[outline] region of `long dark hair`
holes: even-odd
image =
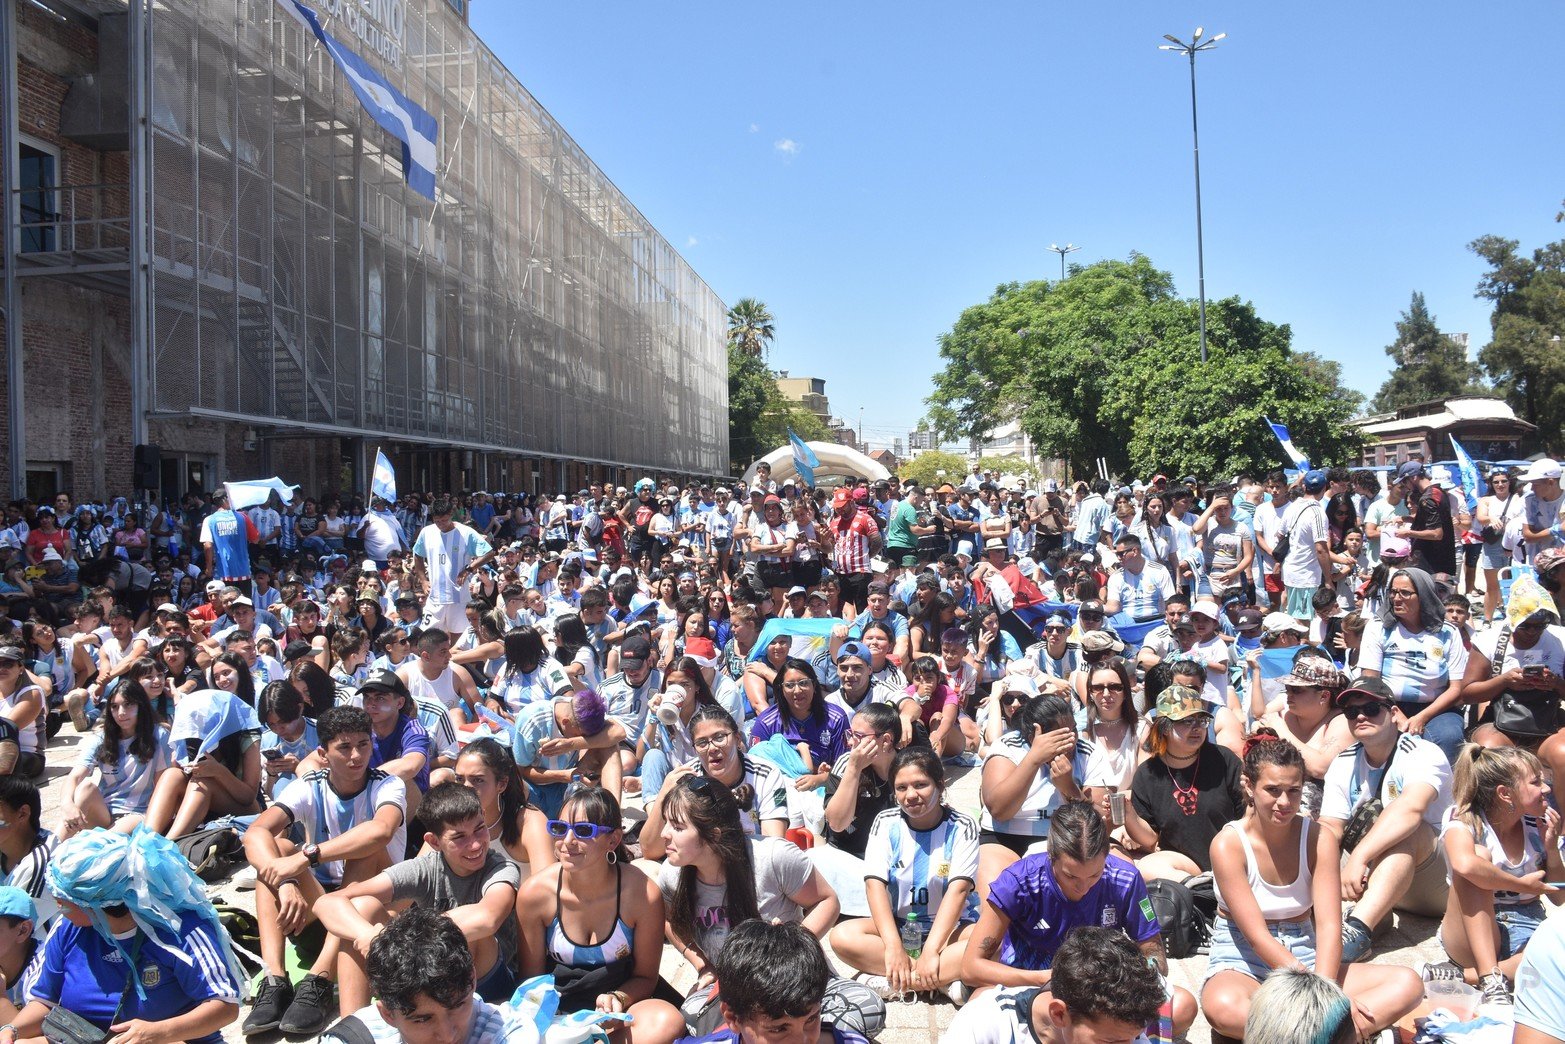
[[[569,666],[574,660],[582,647],[591,648],[587,630],[579,615],[573,613],[560,616],[555,623],[556,648],[553,657],[563,666]],[[593,660],[597,662],[597,651],[593,649]]]
[[[663,800],[664,821],[677,826],[694,826],[703,843],[717,856],[723,870],[725,889],[725,911],[730,927],[759,917],[750,845],[741,823],[739,806],[730,790],[720,782],[703,776],[690,776],[682,779]],[[697,868],[692,864],[680,868],[669,915],[669,923],[676,933],[690,939],[694,936]]]
[[[293,662],[288,671],[289,683],[301,683],[306,691],[309,708],[308,717],[317,718],[336,703],[336,691],[329,675],[313,659],[303,658]]]
[[[529,625],[522,625],[508,631],[503,638],[506,666],[510,672],[530,673],[537,670],[547,654],[542,636],[536,628]]]
[[[805,660],[789,656],[777,672],[772,685],[771,699],[781,713],[792,717],[783,694],[783,680],[788,672],[794,671],[805,675],[811,683],[813,694],[809,714],[810,721],[823,721],[827,714],[827,704],[818,678],[812,666]]]
[[[694,689],[693,695],[699,707],[718,705],[698,662],[690,656],[683,656],[676,659],[667,670],[664,677],[666,690],[667,679],[676,672],[685,676],[691,683],[685,687]]]
[[[576,790],[564,800],[560,815],[563,820],[566,816],[566,808],[574,809],[578,817],[599,826],[608,826],[621,829],[623,822],[621,805],[611,792],[601,787],[593,786]],[[613,854],[621,861],[628,862],[630,857],[622,841]]]
[[[119,697],[134,703],[137,709],[137,720],[128,751],[133,758],[144,763],[149,762],[155,757],[157,746],[156,737],[157,719],[148,694],[138,680],[126,677],[110,694],[109,701]],[[106,706],[103,716],[103,739],[96,753],[96,761],[108,767],[118,762],[120,742],[125,739],[113,714]]]
[[[527,790],[510,751],[491,737],[483,737],[468,744],[459,754],[458,759],[470,755],[477,756],[495,776],[500,786],[501,840],[506,847],[516,844],[521,835],[523,813],[528,803]]]
[[[212,666],[221,663],[233,668],[238,674],[235,695],[251,708],[257,704],[253,678],[250,672],[250,667],[238,653],[226,652],[214,659]],[[209,665],[207,682],[212,683],[211,669]],[[212,688],[219,688],[214,683]]]

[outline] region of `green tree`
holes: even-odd
[[[1477,368],[1468,362],[1462,346],[1439,330],[1438,325],[1428,309],[1422,292],[1413,291],[1409,308],[1396,324],[1396,340],[1384,349],[1395,365],[1372,402],[1371,409],[1378,413],[1394,411],[1399,407],[1480,390]]]
[[[728,351],[729,415],[730,461],[734,473],[740,474],[756,459],[786,443],[789,426],[806,441],[829,439],[829,433],[818,417],[783,397],[771,372],[758,356],[750,354],[735,344],[730,344]]]
[[[735,303],[728,312],[728,343],[739,348],[748,354],[760,358],[769,353],[769,348],[775,336],[775,320],[764,303],[757,299],[746,297]]]
[[[1538,436],[1545,448],[1565,452],[1565,343],[1557,339],[1565,332],[1565,241],[1557,241],[1534,251],[1530,257],[1520,254],[1518,240],[1485,235],[1468,246],[1490,266],[1479,283],[1476,296],[1494,303],[1491,342],[1480,351],[1480,362],[1498,392],[1504,396],[1520,417],[1538,426]]]
[[[1067,459],[1076,474],[1096,474],[1096,459],[1105,458],[1111,472],[1124,475],[1172,471],[1209,475],[1276,467],[1283,461],[1262,415],[1289,425],[1296,443],[1318,460],[1347,460],[1357,451],[1357,433],[1346,425],[1357,403],[1318,358],[1293,352],[1290,328],[1261,319],[1251,305],[1234,298],[1208,303],[1208,365],[1200,364],[1197,303],[1176,296],[1171,277],[1138,253],[1123,261],[1104,261],[1076,269],[1068,281],[1002,284],[987,302],[966,309],[938,343],[946,367],[935,376],[929,416],[944,437],[974,437],[1015,417],[1041,454]]]
[[[956,454],[939,451],[926,451],[898,467],[898,477],[903,480],[912,479],[921,486],[934,487],[945,481],[958,486],[965,478],[968,472],[968,466],[965,458]]]

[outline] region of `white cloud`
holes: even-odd
[[[800,143],[790,138],[783,138],[774,142],[774,147],[778,152],[790,157],[797,155],[801,147]]]
[[[756,123],[749,123],[749,132],[752,134],[759,132],[760,128],[760,125]]]
[[[686,248],[690,248],[699,244],[699,240],[694,234],[687,237]]]

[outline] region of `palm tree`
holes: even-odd
[[[769,346],[774,337],[774,318],[762,301],[748,297],[738,301],[728,312],[728,342],[752,356],[762,356],[764,351],[769,355]]]

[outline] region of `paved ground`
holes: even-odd
[[[949,1025],[955,1009],[944,996],[912,1003],[892,1003],[889,1007],[887,1028],[878,1038],[885,1044],[921,1044],[936,1041]],[[1435,922],[1416,918],[1402,918],[1381,936],[1373,961],[1410,966],[1442,956],[1434,938]],[[74,761],[79,739],[69,722],[50,746],[48,780],[43,797],[45,826],[58,824],[64,793],[64,779]],[[978,815],[978,771],[970,769],[953,771],[957,777],[949,789],[949,800],[958,808]],[[1174,962],[1172,979],[1198,995],[1206,958],[1197,957]],[[679,989],[688,988],[695,979],[687,964],[669,947],[665,947],[662,974]],[[215,900],[253,910],[253,892],[238,890],[228,883],[208,889]],[[1197,1020],[1189,1039],[1197,1044],[1213,1040],[1204,1020]],[[224,1036],[231,1041],[243,1041],[236,1025]],[[834,964],[846,975],[851,971],[833,957]],[[281,1040],[274,1034],[264,1040]]]

